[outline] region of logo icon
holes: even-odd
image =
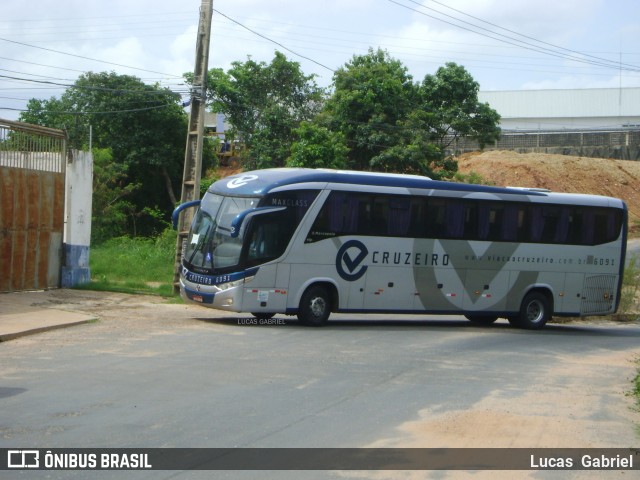
[[[236,178],[232,180],[227,183],[227,187],[232,189],[240,187],[245,185],[250,182],[258,179],[258,175],[243,175],[240,177]]]
[[[7,467],[10,468],[39,468],[39,456],[40,452],[37,450],[8,450]]]
[[[349,240],[343,244],[337,252],[336,261],[336,269],[341,278],[348,281],[354,281],[360,279],[365,273],[368,267],[365,265],[361,265],[368,254],[368,250],[364,244],[357,240]]]

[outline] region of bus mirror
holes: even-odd
[[[172,214],[173,229],[176,230],[178,225],[179,215],[182,211],[188,208],[200,206],[201,200],[195,200],[188,202],[184,203],[175,208]]]
[[[247,226],[251,218],[255,216],[277,212],[285,210],[285,205],[280,207],[262,207],[246,210],[236,216],[231,223],[231,237],[243,237]]]

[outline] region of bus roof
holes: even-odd
[[[230,195],[264,195],[276,188],[294,184],[315,183],[326,183],[349,184],[372,186],[426,189],[452,190],[472,192],[507,193],[522,193],[522,190],[450,182],[433,180],[423,176],[389,173],[338,170],[297,168],[275,168],[245,172],[224,178],[212,184],[209,190],[214,193]]]
[[[318,184],[348,184],[378,187],[397,187],[411,189],[454,191],[470,193],[509,194],[513,195],[544,197],[553,196],[564,197],[565,202],[572,203],[570,199],[577,200],[582,197],[583,202],[588,196],[592,201],[599,196],[591,195],[569,194],[552,193],[545,189],[514,187],[499,187],[434,180],[424,176],[388,173],[318,169],[296,168],[275,168],[245,172],[224,178],[211,185],[209,192],[225,195],[250,196],[262,196],[277,188],[289,185]],[[603,200],[610,197],[599,197]]]

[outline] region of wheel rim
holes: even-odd
[[[527,307],[526,313],[527,319],[530,323],[539,323],[543,319],[544,315],[544,308],[539,301],[536,300],[529,303]]]
[[[321,297],[314,297],[310,303],[310,310],[314,317],[322,317],[326,309],[326,304],[325,300]]]

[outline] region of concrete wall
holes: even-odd
[[[64,261],[61,276],[61,286],[67,288],[90,282],[89,252],[91,233],[93,170],[93,158],[91,152],[82,152],[72,149],[66,168],[66,186],[64,228]]]

